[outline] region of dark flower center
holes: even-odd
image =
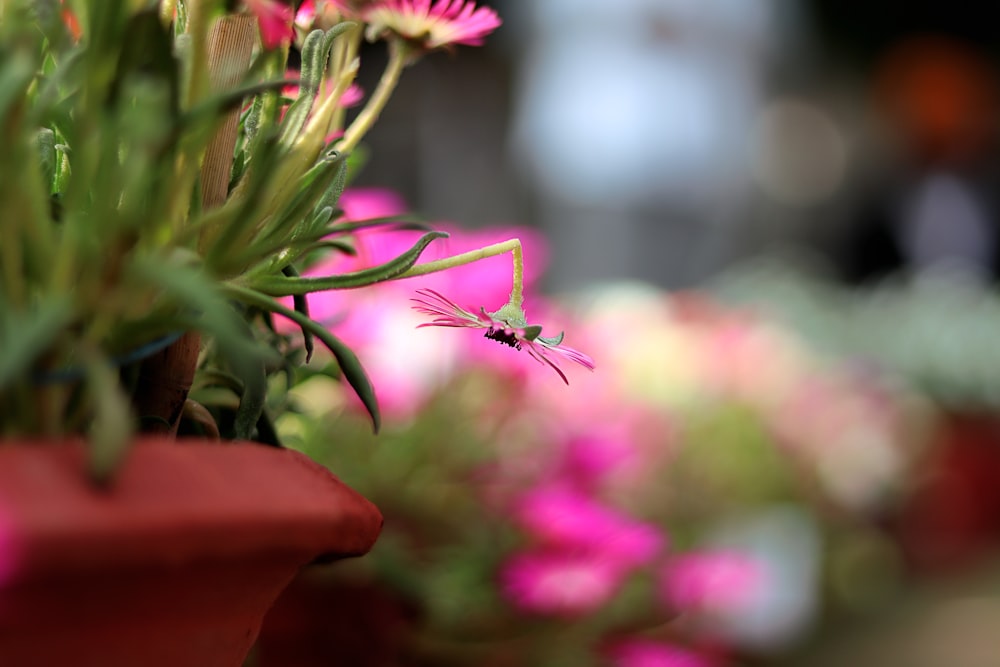
[[[509,332],[503,329],[491,328],[484,334],[485,337],[496,341],[502,344],[509,346],[518,350],[522,349],[521,343],[513,332]]]

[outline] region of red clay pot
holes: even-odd
[[[82,444],[0,443],[0,666],[11,667],[70,665],[77,667],[239,667],[256,639],[264,614],[302,566],[314,561],[363,555],[372,547],[381,528],[382,516],[372,504],[300,453],[257,445],[145,439],[134,445],[110,490],[95,489],[84,476],[85,451]]]

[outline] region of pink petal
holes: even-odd
[[[294,36],[293,24],[294,18],[293,8],[275,0],[245,0],[245,4],[252,13],[257,17],[263,46],[269,50],[279,47],[282,43],[291,41]]]

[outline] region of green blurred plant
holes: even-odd
[[[266,326],[274,312],[289,317],[303,330],[308,356],[315,337],[330,350],[342,376],[360,397],[377,429],[380,420],[373,389],[354,352],[309,317],[302,294],[321,289],[357,288],[398,277],[412,267],[430,242],[447,234],[428,230],[409,251],[382,265],[349,274],[303,279],[296,276],[295,263],[317,251],[351,252],[350,235],[367,226],[398,226],[397,219],[346,224],[338,220],[337,202],[347,180],[351,158],[327,139],[345,121],[337,100],[354,79],[363,25],[346,21],[302,38],[299,95],[291,102],[283,94],[289,44],[267,51],[256,46],[257,26],[251,14],[225,12],[233,3],[199,0],[177,2],[81,0],[71,2],[10,0],[0,3],[0,363],[0,435],[45,436],[87,432],[92,446],[92,473],[101,480],[109,475],[140,419],[169,422],[173,415],[135,414],[148,387],[142,364],[192,335],[200,383],[218,387],[221,405],[231,405],[228,436],[266,438],[270,431],[262,414],[270,374],[288,368],[302,353]],[[353,148],[381,107],[366,110],[368,121],[351,135]],[[243,44],[215,30],[226,19]],[[210,424],[208,412],[187,402],[196,419]],[[223,159],[209,157],[216,141],[228,131],[229,142],[213,148]],[[277,300],[294,295],[294,309]]]

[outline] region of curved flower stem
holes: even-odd
[[[342,152],[349,152],[355,147],[374,124],[391,96],[398,83],[401,73],[407,64],[411,54],[409,47],[401,39],[396,39],[390,42],[390,59],[372,96],[364,108],[347,129],[336,149]]]
[[[519,239],[515,238],[449,257],[424,263],[414,266],[396,278],[396,280],[434,273],[474,262],[483,259],[511,252],[513,263],[513,269],[512,288],[509,302],[520,309],[523,302],[523,252],[521,243]]]

